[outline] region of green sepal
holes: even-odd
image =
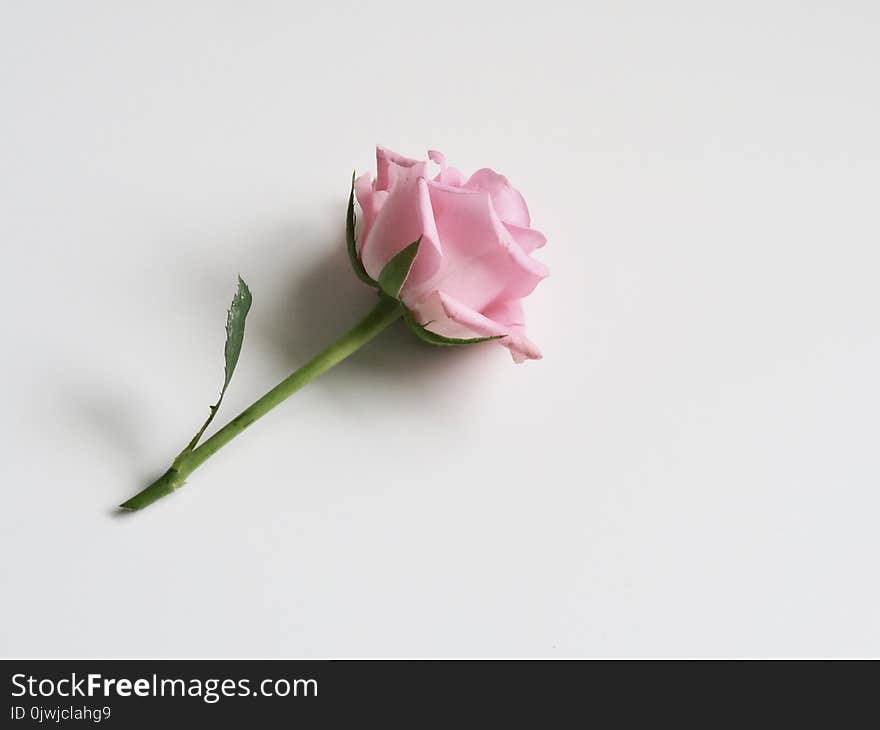
[[[347,212],[346,223],[346,241],[348,256],[352,267],[356,275],[365,283],[371,286],[377,286],[376,282],[372,279],[366,271],[358,255],[357,244],[355,234],[356,217],[354,206],[354,188],[355,174],[353,171],[352,175],[350,195]]]
[[[378,284],[382,292],[391,298],[399,300],[399,294],[409,274],[418,252],[422,236],[399,252],[386,263],[381,272],[378,279]]]
[[[405,309],[403,317],[407,325],[420,339],[431,344],[441,346],[463,346],[472,345],[504,338],[507,335],[501,335],[472,338],[457,338],[447,337],[433,332],[417,322],[409,311]]]

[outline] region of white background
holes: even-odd
[[[511,656],[880,655],[878,444],[880,329],[878,226],[880,11],[875,3],[746,2],[742,3],[412,2],[230,3],[2,2],[0,24],[0,238],[3,247],[0,652],[4,656]],[[546,359],[518,366],[496,345],[455,352],[430,349],[397,327],[272,413],[196,472],[183,490],[142,513],[120,517],[112,507],[161,474],[201,421],[221,382],[225,310],[240,271],[255,293],[243,354],[218,422],[225,421],[361,317],[374,297],[349,271],[343,248],[343,220],[351,169],[371,170],[377,141],[412,157],[437,147],[465,171],[491,165],[522,190],[550,244],[537,254],[552,271],[527,303],[528,330]]]

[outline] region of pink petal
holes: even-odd
[[[522,304],[520,300],[507,300],[494,303],[481,312],[488,318],[507,326],[518,327],[524,327],[524,314]]]
[[[434,179],[434,181],[452,187],[462,187],[465,180],[464,174],[456,168],[452,167],[445,167]]]
[[[537,347],[523,334],[521,327],[506,325],[476,311],[440,290],[437,294],[444,313],[449,320],[470,330],[478,336],[487,336],[506,335],[499,343],[509,348],[515,362],[520,363],[527,359],[541,359],[542,355]],[[434,329],[433,323],[428,329]]]
[[[464,183],[463,187],[473,190],[482,190],[489,193],[496,211],[502,221],[527,228],[530,226],[530,218],[528,208],[522,195],[511,186],[507,178],[488,168],[484,168],[477,171]]]
[[[460,338],[472,338],[478,335],[471,329],[450,319],[446,314],[440,299],[438,291],[434,290],[419,300],[408,303],[408,307],[418,323],[436,333],[447,337]]]
[[[528,254],[538,248],[543,247],[546,243],[546,237],[536,230],[515,225],[505,222],[504,226],[525,253]]]
[[[409,158],[377,145],[376,151],[377,165],[377,173],[375,185],[375,190],[389,190],[394,187],[395,180],[410,168],[420,169],[423,176],[426,165],[426,162]]]
[[[525,332],[525,324],[522,304],[520,300],[508,300],[494,303],[482,311],[483,316],[500,324],[507,328],[511,335],[524,339],[540,357],[540,354],[537,349],[527,338]]]
[[[439,183],[456,187],[461,187],[465,180],[463,173],[455,167],[448,167],[445,156],[441,152],[434,150],[429,150],[428,155],[431,160],[440,166],[440,171],[433,180]]]
[[[369,172],[355,179],[355,194],[362,211],[362,227],[359,236],[361,242],[366,240],[373,223],[387,196],[387,191],[377,191],[373,189]]]
[[[520,298],[529,294],[547,273],[546,267],[526,255],[495,214],[489,195],[485,192],[453,188],[433,182],[427,182],[438,239],[442,246],[442,258],[439,266],[430,279],[408,282],[403,291],[404,301],[419,300],[430,290],[440,289],[478,312],[494,301]],[[383,211],[388,210],[388,202]]]
[[[426,163],[422,162],[410,167],[397,168],[392,174],[393,184],[367,235],[364,239],[360,252],[362,263],[370,276],[377,280],[385,265],[393,256],[420,237],[422,242],[407,283],[407,287],[417,286],[436,272],[440,265],[441,251],[429,195],[423,175]]]

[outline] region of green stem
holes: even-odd
[[[120,505],[121,509],[132,510],[141,509],[181,487],[188,476],[207,459],[260,418],[315,378],[342,361],[376,336],[402,315],[403,311],[399,303],[383,295],[375,308],[359,323],[326,349],[265,394],[194,450],[183,452],[164,475],[136,495]]]

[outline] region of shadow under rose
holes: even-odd
[[[255,274],[254,305],[247,323],[241,367],[252,358],[274,358],[285,374],[292,373],[358,323],[376,303],[377,292],[360,281],[352,271],[341,236],[328,230],[296,228],[269,234],[250,245],[246,275]],[[491,344],[457,348],[437,347],[420,341],[401,321],[395,323],[360,350],[306,387],[324,389],[331,402],[337,394],[362,389],[380,389],[395,394],[399,402],[415,401],[424,390],[434,390],[434,398],[447,382],[459,397],[477,391],[493,370],[484,361],[507,354]],[[148,403],[131,401],[134,388],[120,387],[120,393],[109,393],[107,385],[68,378],[53,405],[64,404],[72,423],[93,433],[108,453],[125,460],[128,478],[115,485],[109,498],[108,513],[120,518],[132,514],[117,510],[114,504],[163,474],[167,465],[150,447],[153,426]],[[230,280],[229,263],[181,259],[177,262],[192,271],[199,300],[216,301],[218,291],[225,291]],[[190,435],[190,422],[166,425],[183,440]],[[235,414],[228,409],[217,418],[216,426],[221,426]],[[251,402],[277,383],[266,382],[247,402]],[[214,395],[210,382],[205,391],[205,403]],[[167,449],[169,460],[177,453]]]
[[[293,371],[330,344],[367,314],[376,302],[377,292],[359,280],[352,271],[342,240],[326,246],[326,252],[306,265],[293,261],[277,290],[263,294],[265,314],[255,321],[248,334],[253,349],[271,348]],[[391,381],[411,387],[435,378],[462,378],[473,369],[474,362],[485,359],[494,345],[479,345],[472,347],[437,347],[419,340],[401,321],[394,324],[334,369],[335,378],[365,378],[370,382]],[[303,241],[302,232],[293,238]]]
[[[113,490],[109,498],[102,493],[95,495],[96,503],[114,517],[128,514],[117,509],[116,504],[140,486],[148,484],[162,474],[156,472],[156,455],[149,442],[151,432],[146,423],[151,420],[144,415],[149,401],[136,398],[134,389],[116,388],[105,380],[99,381],[81,374],[64,373],[54,385],[58,389],[53,393],[51,413],[47,412],[44,419],[61,433],[68,434],[75,429],[77,442],[85,454],[92,448],[101,453],[100,468],[92,468],[93,473],[113,474]],[[102,481],[89,479],[90,484]]]

